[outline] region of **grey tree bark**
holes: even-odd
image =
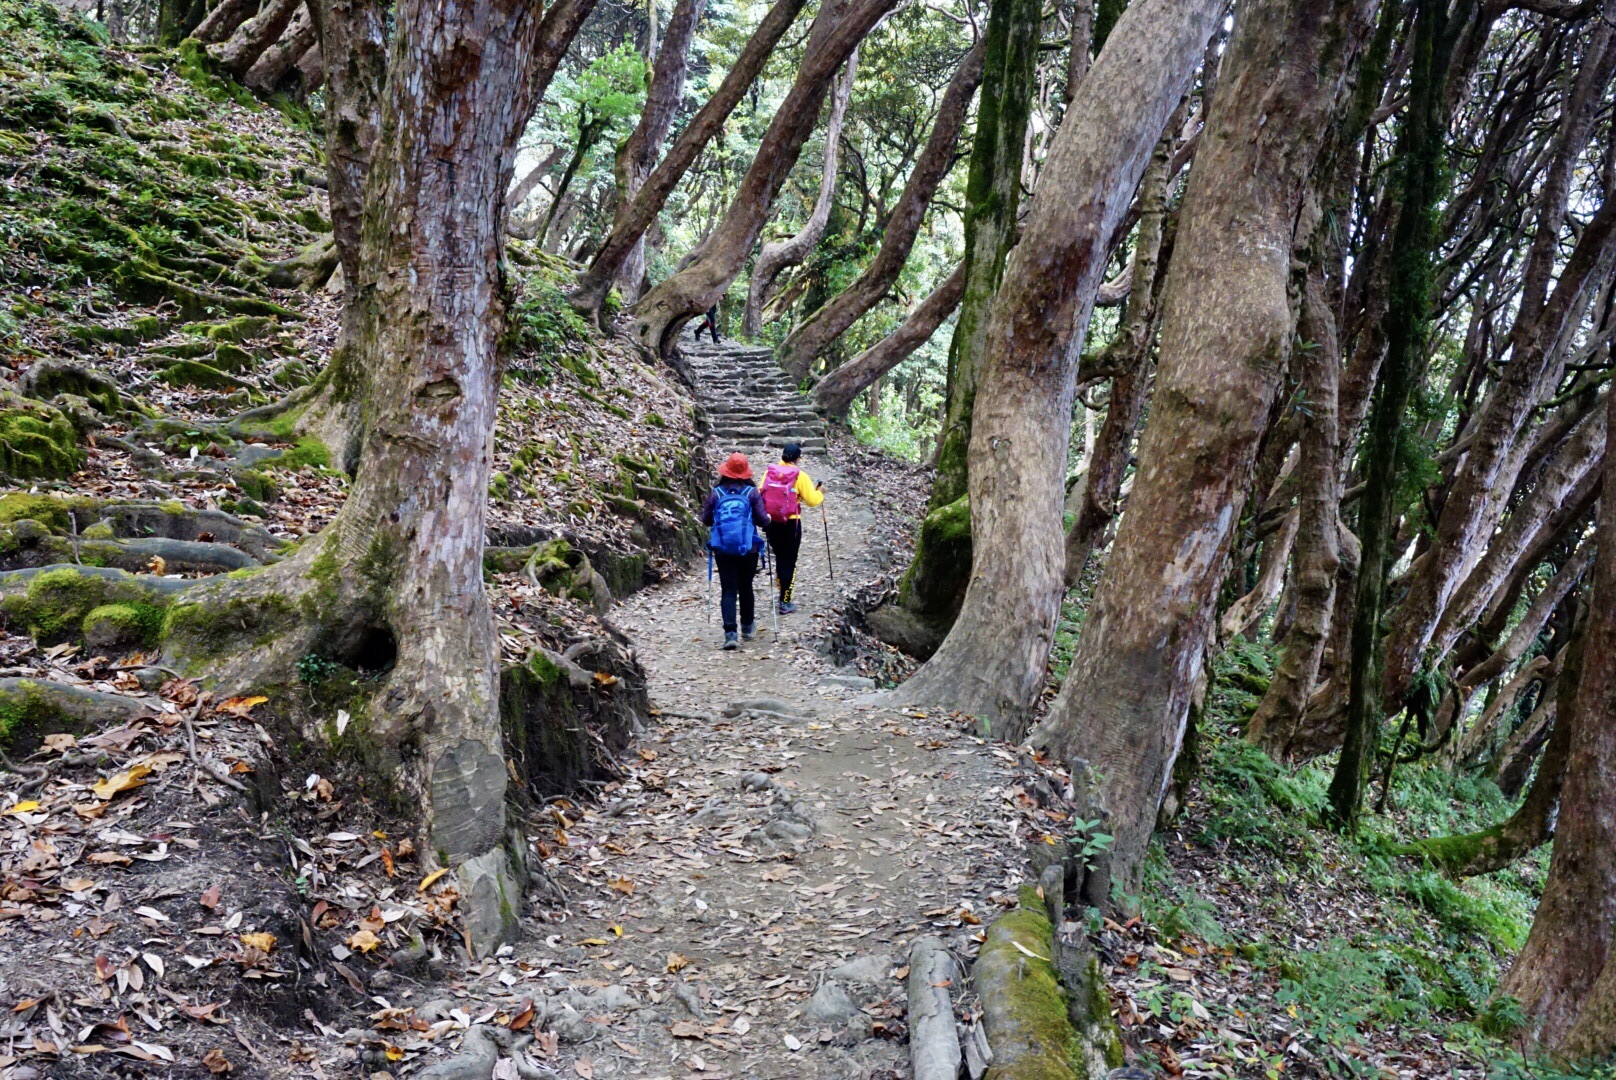
[[[1375,6],[1372,0],[1257,0],[1238,11],[1191,175],[1165,292],[1156,389],[1130,502],[1078,642],[1067,681],[1033,740],[1072,762],[1086,762],[1098,779],[1097,793],[1112,815],[1114,881],[1134,893],[1161,797],[1176,758],[1226,562],[1261,436],[1289,354],[1295,322],[1291,293],[1291,264],[1303,201],[1325,129],[1361,49]],[[1113,32],[1108,52],[1144,8],[1132,6]],[[1088,80],[1094,79],[1107,59],[1103,52]]]
[[[936,190],[954,162],[954,151],[976,90],[981,81],[986,42],[980,39],[961,61],[944,92],[930,134],[887,221],[879,250],[858,278],[794,329],[782,344],[778,355],[781,364],[794,379],[804,378],[819,355],[886,296],[904,267]]]
[[[705,8],[706,0],[678,0],[659,46],[647,41],[654,64],[646,102],[637,126],[621,146],[615,160],[616,202],[614,225],[626,217],[633,200],[654,167],[683,97],[690,49],[696,27]],[[645,272],[644,234],[636,238],[615,280],[625,304],[636,302]],[[649,2],[654,20],[655,0]],[[656,37],[653,24],[651,38]]]
[[[278,40],[260,55],[243,77],[242,81],[249,88],[262,94],[268,94],[274,91],[308,49],[316,44],[316,31],[307,5],[299,7],[291,22]]]
[[[1011,250],[988,323],[973,413],[968,472],[973,554],[971,577],[958,618],[938,651],[900,691],[905,699],[954,707],[989,720],[996,735],[1020,738],[1043,680],[1063,586],[1062,494],[1081,342],[1103,274],[1112,233],[1126,212],[1168,119],[1187,89],[1206,41],[1222,9],[1218,2],[1145,0],[1128,8],[1084,80],[1046,159],[1018,244]]]
[[[1550,869],[1529,937],[1499,989],[1517,999],[1530,1021],[1529,1033],[1543,1046],[1580,1058],[1609,1053],[1616,1041],[1616,1002],[1616,965],[1610,963],[1616,920],[1616,499],[1601,499],[1595,539],[1597,551],[1576,691],[1569,710],[1561,707],[1559,723],[1571,722],[1570,739]],[[1616,456],[1607,445],[1604,467],[1604,490],[1616,490]],[[1607,442],[1616,428],[1616,395],[1609,395]]]
[[[209,53],[225,73],[238,80],[242,79],[263,53],[280,38],[304,0],[265,0],[263,7],[254,15],[243,23],[222,43],[209,48]]]
[[[763,310],[775,296],[780,275],[805,261],[822,237],[829,222],[838,176],[842,126],[856,77],[858,51],[855,47],[838,77],[831,95],[831,108],[825,131],[819,190],[807,221],[797,233],[782,241],[764,243],[757,256],[749,283],[747,300],[743,315],[743,335],[754,339],[761,330]]]
[[[1298,320],[1298,339],[1314,347],[1303,369],[1303,391],[1310,406],[1302,421],[1300,457],[1297,468],[1299,518],[1293,572],[1294,609],[1282,656],[1268,690],[1248,724],[1247,738],[1277,756],[1302,716],[1328,643],[1338,571],[1341,563],[1339,514],[1341,482],[1337,459],[1339,436],[1337,418],[1341,352],[1334,315],[1328,303],[1322,272],[1316,264],[1309,268]]]
[[[901,325],[881,341],[830,373],[815,386],[812,399],[813,407],[827,416],[838,417],[844,415],[858,394],[900,363],[931,338],[939,326],[958,306],[964,290],[965,274],[962,262],[913,309]]]
[[[612,230],[570,298],[575,309],[594,319],[625,262],[648,231],[670,195],[707,143],[717,134],[763,68],[781,37],[789,29],[806,0],[776,0],[759,24],[717,90],[675,140],[664,159],[657,164],[625,209],[620,203]]]
[[[717,301],[743,268],[772,205],[817,122],[820,108],[838,71],[872,28],[896,6],[898,0],[825,0],[816,16],[792,85],[762,137],[755,158],[742,179],[723,218],[703,242],[687,266],[655,286],[633,306],[633,334],[640,346],[665,356],[685,322]]]

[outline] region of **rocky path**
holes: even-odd
[[[815,627],[831,617],[845,590],[876,574],[876,513],[858,494],[860,478],[829,452],[810,453],[803,464],[828,491],[836,581],[828,579],[823,533],[816,528],[804,550],[797,597],[803,611],[774,623],[761,616],[759,639],[724,654],[701,562],[688,575],[624,602],[612,618],[636,643],[658,715],[631,753],[627,774],[587,810],[561,799],[552,804],[554,841],[539,851],[568,900],[554,926],[536,928],[516,953],[487,962],[466,990],[492,1008],[519,1009],[525,997],[561,1039],[548,1054],[537,1043],[529,1059],[572,1077],[888,1078],[909,1076],[903,980],[911,940],[937,934],[968,956],[982,925],[1014,900],[1025,842],[1036,827],[1013,754],[969,736],[957,721],[872,705],[867,681],[836,670],[814,647]],[[974,1004],[956,987],[956,1008],[968,1020]]]

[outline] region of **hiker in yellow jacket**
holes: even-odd
[[[801,507],[818,507],[823,501],[823,483],[816,484],[797,464],[801,456],[801,447],[795,443],[788,443],[782,448],[781,463],[768,467],[762,486],[764,507],[770,520],[764,530],[773,553],[779,588],[778,609],[780,614],[791,614],[798,610],[791,597],[797,560],[802,542]]]

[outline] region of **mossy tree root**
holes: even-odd
[[[1067,998],[1054,962],[1055,941],[1052,924],[1036,889],[1025,885],[1020,892],[1020,906],[997,919],[989,928],[972,972],[973,985],[983,1004],[983,1022],[994,1057],[985,1075],[988,1080],[1098,1080],[1105,1075],[1106,1054],[1075,1028],[1069,1015]]]
[[[0,744],[27,749],[44,734],[65,730],[90,731],[133,722],[151,711],[138,699],[86,688],[26,678],[0,678]]]

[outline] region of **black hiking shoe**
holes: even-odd
[[[738,635],[734,632],[730,631],[725,633],[722,649],[728,651],[738,649],[739,645]]]
[[[741,639],[744,641],[752,641],[755,637],[755,624],[743,624],[741,628]]]

